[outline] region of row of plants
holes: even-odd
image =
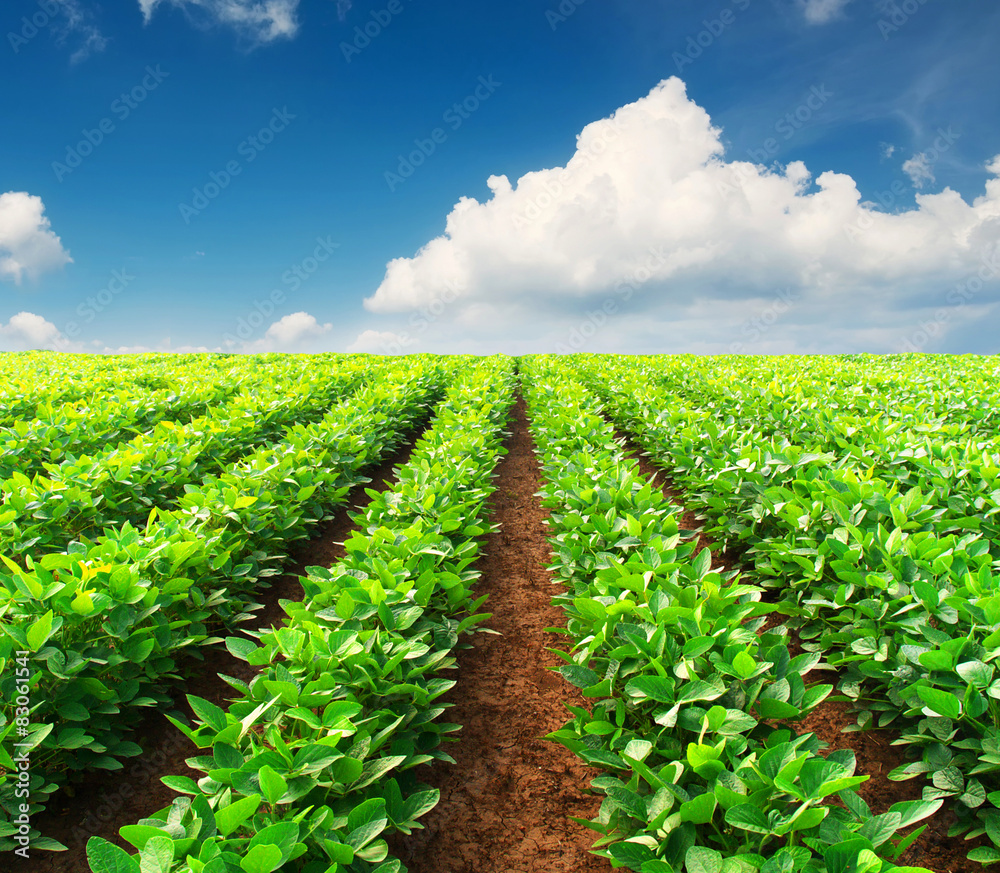
[[[951,381],[904,391],[901,386],[862,374],[857,363],[839,364],[851,378],[845,386],[836,377],[838,361],[826,359],[804,364],[799,360],[760,361],[758,373],[743,359],[709,359],[700,366],[713,368],[712,380],[695,378],[674,359],[656,359],[652,362],[620,360],[605,369],[600,358],[593,360],[594,369],[615,371],[619,383],[635,380],[661,388],[668,413],[676,419],[688,418],[698,437],[740,440],[742,467],[761,472],[763,482],[770,473],[783,475],[782,465],[800,463],[831,465],[897,483],[902,490],[919,487],[942,509],[937,528],[942,533],[979,529],[990,541],[994,556],[1000,559],[1000,509],[995,495],[1000,491],[1000,438],[997,433],[999,403],[987,377],[972,378],[983,367],[982,359],[952,368]],[[978,391],[978,402],[952,394],[956,377],[967,378],[966,391]],[[924,365],[901,365],[895,380],[919,374]],[[722,460],[711,455],[703,462],[722,474]],[[876,372],[887,366],[885,359],[874,358],[871,366]],[[736,486],[743,473],[739,470],[732,473]]]
[[[669,409],[670,395],[628,374],[629,395],[622,395],[625,377],[586,371],[607,402],[613,419],[630,432],[664,466],[689,500],[710,519],[710,534],[745,547],[755,578],[771,588],[806,648],[839,672],[838,689],[856,704],[858,729],[891,727],[901,733],[897,743],[910,747],[917,758],[895,770],[890,779],[923,778],[923,799],[945,800],[957,816],[951,836],[986,837],[988,844],[971,849],[969,858],[984,863],[1000,862],[1000,677],[995,667],[1000,653],[1000,567],[983,529],[996,512],[998,491],[987,497],[991,513],[954,533],[955,513],[967,511],[953,499],[943,507],[939,485],[902,487],[892,477],[880,478],[874,471],[832,466],[803,450],[796,458],[786,447],[783,464],[770,453],[758,463],[749,462],[745,436],[723,426],[706,435],[706,424]],[[986,455],[982,468],[1000,462]]]
[[[231,679],[237,698],[225,710],[199,698],[188,698],[198,718],[194,726],[174,722],[202,752],[188,761],[203,777],[164,777],[163,782],[180,793],[169,808],[121,830],[121,837],[138,851],[138,856],[95,836],[87,844],[92,873],[271,873],[277,869],[321,873],[399,873],[404,865],[389,855],[385,835],[419,828],[418,819],[438,802],[438,792],[416,783],[411,768],[436,758],[451,760],[440,748],[442,738],[458,726],[442,723],[441,695],[455,683],[441,674],[455,667],[454,651],[462,635],[485,618],[472,594],[479,538],[488,530],[483,506],[493,489],[491,475],[502,450],[503,427],[515,387],[511,359],[492,358],[469,365],[437,410],[432,427],[417,443],[394,488],[374,496],[345,545],[346,557],[331,568],[308,567],[303,602],[283,604],[288,617],[278,629],[226,641],[231,653],[262,669],[248,685]]]
[[[9,559],[30,554],[37,564],[42,554],[65,550],[72,541],[95,537],[106,526],[142,525],[153,507],[168,507],[182,495],[185,486],[217,472],[244,453],[274,441],[291,425],[316,421],[328,412],[331,405],[367,380],[372,366],[362,361],[319,366],[296,363],[289,367],[262,368],[258,384],[243,384],[241,393],[186,424],[163,421],[126,443],[117,444],[95,454],[72,457],[30,478],[19,472],[0,482],[0,547]]]
[[[996,379],[1000,371],[991,358],[982,356],[870,355],[750,357],[682,355],[647,358],[617,358],[616,365],[636,367],[646,372],[657,371],[682,396],[739,407],[748,402],[763,408],[761,427],[768,428],[772,422],[781,430],[799,428],[803,423],[788,411],[790,403],[807,407],[807,421],[826,416],[829,421],[854,414],[860,419],[887,418],[927,430],[945,426],[958,426],[964,432],[995,435],[998,418]]]
[[[606,772],[592,783],[604,797],[599,816],[589,825],[601,835],[595,849],[618,866],[646,873],[714,873],[820,871],[831,873],[872,873],[911,870],[894,864],[923,828],[899,839],[898,833],[937,811],[941,800],[902,802],[875,816],[854,789],[868,778],[857,774],[852,751],[821,753],[821,744],[813,734],[798,735],[789,725],[819,705],[833,689],[828,685],[807,685],[803,678],[821,662],[818,653],[790,656],[785,628],[764,629],[766,615],[775,608],[761,601],[762,589],[713,569],[710,552],[680,538],[677,510],[624,453],[598,399],[554,358],[531,358],[524,366],[531,425],[545,480],[542,499],[551,510],[552,571],[567,589],[555,599],[566,609],[570,647],[560,673],[594,702],[591,709],[569,706],[573,718],[551,737]]]
[[[79,402],[95,394],[99,396],[126,388],[134,383],[132,375],[137,364],[141,373],[152,372],[153,364],[149,361],[137,361],[141,356],[82,356],[32,352],[28,353],[3,353],[0,359],[0,426],[8,426],[16,420],[24,420],[46,415],[61,404]]]
[[[455,364],[416,359],[384,369],[384,380],[357,393],[316,423],[291,428],[282,442],[259,449],[222,474],[189,485],[175,510],[153,510],[144,530],[128,525],[108,530],[92,544],[73,543],[66,554],[51,553],[23,568],[10,561],[0,575],[0,689],[6,702],[16,699],[13,663],[18,652],[30,652],[29,706],[0,715],[0,806],[7,816],[17,808],[13,742],[30,753],[32,812],[40,810],[49,796],[75,771],[122,768],[122,758],[140,754],[132,733],[145,708],[166,704],[168,684],[180,678],[178,658],[197,657],[199,648],[219,642],[215,632],[252,616],[254,590],[264,578],[278,573],[289,545],[341,504],[351,487],[365,480],[361,471],[401,444],[407,431],[426,418],[428,404],[439,398]],[[0,850],[6,847],[10,825],[0,824]]]
[[[91,452],[98,448],[130,439],[163,420],[186,423],[239,392],[241,384],[246,378],[253,379],[254,365],[249,361],[233,362],[221,372],[218,364],[210,361],[180,363],[165,386],[152,388],[137,380],[104,394],[91,393],[75,402],[61,402],[36,411],[36,417],[15,420],[0,428],[0,479],[7,479],[16,472],[29,475],[43,471],[46,464],[58,463],[65,458]]]

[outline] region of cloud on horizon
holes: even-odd
[[[407,341],[408,351],[454,348],[456,334],[513,348],[552,343],[587,324],[595,306],[614,304],[591,332],[614,351],[634,348],[632,337],[671,334],[664,350],[673,350],[678,325],[685,350],[721,351],[719,344],[736,335],[783,351],[890,347],[916,323],[922,308],[943,306],[950,285],[975,274],[996,259],[1000,228],[1000,157],[989,164],[985,193],[968,204],[953,190],[916,195],[916,208],[891,214],[864,200],[851,176],[829,170],[815,176],[801,161],[775,168],[725,158],[721,134],[705,110],[688,98],[683,81],[675,77],[661,82],[642,98],[583,128],[567,166],[529,172],[512,184],[505,175],[488,177],[492,197],[483,203],[463,196],[448,215],[444,234],[428,242],[414,256],[392,259],[377,290],[363,302],[370,312],[385,315],[413,312],[404,330],[397,324],[371,325],[361,337],[390,333]],[[796,300],[772,319],[768,310],[785,290]],[[770,318],[766,331],[746,330],[754,317]],[[956,329],[973,310],[969,305],[941,333]],[[990,294],[979,294],[974,303],[984,305]]]

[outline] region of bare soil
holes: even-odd
[[[65,791],[53,799],[46,811],[33,819],[32,825],[69,848],[64,852],[33,851],[27,861],[12,855],[4,859],[2,870],[22,873],[90,873],[86,858],[86,841],[97,834],[133,852],[132,846],[119,837],[118,830],[169,806],[177,795],[159,781],[163,775],[184,775],[197,779],[204,775],[187,767],[186,758],[202,753],[167,720],[163,712],[156,711],[147,716],[137,732],[144,753],[117,771],[99,771],[72,787],[72,795]],[[286,573],[273,579],[269,588],[260,591],[257,599],[264,606],[245,627],[261,629],[280,624],[284,616],[281,600],[302,600],[303,593],[299,578],[308,566],[329,566],[344,556],[343,543],[355,528],[349,514],[363,510],[371,500],[364,488],[383,490],[394,482],[394,469],[405,463],[413,447],[414,437],[380,464],[364,472],[373,481],[352,490],[345,505],[327,521],[319,525],[315,536],[292,546]],[[258,669],[232,657],[225,648],[217,647],[205,652],[205,661],[193,661],[196,672],[176,694],[177,713],[191,720],[193,716],[186,702],[185,694],[202,697],[224,708],[238,693],[218,676],[219,672],[248,682]]]
[[[563,611],[550,602],[557,590],[545,568],[550,560],[545,524],[546,513],[535,496],[541,485],[523,399],[514,407],[506,456],[499,464],[491,518],[501,529],[487,537],[478,568],[482,574],[476,593],[490,595],[485,609],[494,615],[485,625],[498,634],[476,633],[473,647],[459,652],[457,684],[445,698],[452,705],[446,719],[463,725],[458,742],[448,749],[457,763],[422,769],[421,779],[441,791],[441,803],[422,819],[425,829],[391,844],[412,873],[602,873],[611,869],[609,862],[588,852],[597,835],[568,817],[595,818],[600,801],[584,790],[596,773],[562,746],[542,738],[569,720],[563,702],[586,705],[578,690],[547,668],[563,664],[547,647],[565,647],[565,637],[545,631],[546,627],[564,625]]]

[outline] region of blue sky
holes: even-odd
[[[831,352],[915,350],[992,353],[1000,346],[995,245],[1000,241],[1000,188],[987,196],[988,166],[1000,153],[999,8],[991,2],[795,0],[449,3],[426,0],[230,0],[12,0],[1,11],[0,348],[453,351]],[[581,169],[529,227],[517,220],[575,154]],[[600,155],[578,152],[580,131],[622,109],[623,124]],[[832,187],[817,184],[823,172],[840,174]],[[853,236],[843,226],[873,221]]]

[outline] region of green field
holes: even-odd
[[[407,869],[395,850],[448,800],[424,776],[452,763],[448,743],[464,734],[447,716],[461,687],[462,655],[505,605],[477,591],[497,490],[514,486],[500,473],[517,407],[523,410],[539,471],[529,495],[547,512],[548,580],[562,619],[548,652],[567,703],[548,745],[599,770],[574,790],[598,796],[590,822],[548,821],[543,826],[591,842],[603,868],[653,873],[875,873],[970,870],[1000,860],[1000,366],[993,358],[912,355],[827,357],[300,355],[81,356],[20,352],[1,356],[0,425],[0,627],[0,846],[19,871],[91,869],[95,873],[395,873]],[[197,748],[183,772],[157,771],[149,778],[174,792],[160,812],[130,819],[128,806],[69,846],[58,814],[150,753],[147,725],[164,713],[178,741]],[[339,559],[296,572],[302,597],[278,599],[272,584],[295,566],[290,555],[355,506]],[[212,700],[189,692],[220,656],[244,666]],[[392,481],[380,487],[373,470],[395,462]]]

